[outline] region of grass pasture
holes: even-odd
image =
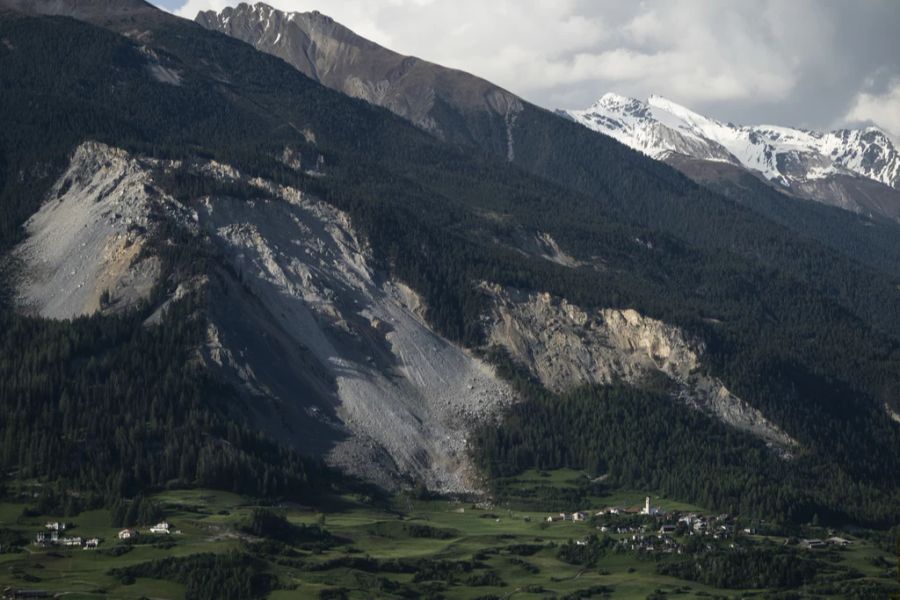
[[[122,598],[187,599],[204,596],[188,596],[185,585],[170,578],[138,578],[127,580],[112,575],[110,571],[165,558],[248,550],[264,558],[263,570],[277,579],[277,588],[264,596],[273,600],[316,598],[483,598],[541,599],[546,598],[776,598],[773,589],[723,589],[658,574],[654,558],[612,548],[590,567],[562,561],[559,550],[565,543],[598,533],[597,522],[545,522],[548,510],[528,508],[521,498],[501,507],[443,500],[415,500],[401,496],[379,508],[348,495],[320,505],[333,508],[323,510],[294,505],[273,508],[292,525],[323,529],[333,536],[331,544],[268,545],[244,532],[241,527],[257,507],[254,501],[232,494],[202,490],[176,490],[154,495],[172,526],[182,533],[165,536],[142,535],[122,553],[107,510],[88,511],[69,519],[71,535],[102,538],[101,550],[40,548],[32,543],[20,551],[0,554],[0,589],[8,586],[62,593],[66,599]],[[849,583],[862,589],[897,590],[888,568],[896,559],[861,538],[856,538],[849,549],[818,554],[822,561],[854,568],[860,575]],[[0,528],[15,530],[30,540],[53,515],[24,517],[22,504],[0,504]],[[575,489],[579,473],[558,472],[548,475],[529,473],[508,484],[527,496],[537,486]],[[641,504],[647,492],[621,489],[585,499],[584,509]],[[828,588],[812,586],[795,597],[841,598],[847,593],[828,593]],[[652,501],[667,510],[698,511],[702,508],[656,498]],[[764,538],[757,536],[751,543],[763,544]]]

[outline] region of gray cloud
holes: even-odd
[[[392,49],[480,75],[548,108],[584,108],[608,90],[643,98],[654,92],[718,118],[741,123],[773,123],[823,129],[850,123],[874,122],[900,139],[900,82],[900,3],[893,0],[840,1],[836,0],[762,0],[751,2],[704,0],[647,0],[626,3],[614,0],[268,0],[270,4],[286,10],[320,10],[365,36]],[[200,9],[220,9],[236,0],[188,0],[175,12],[191,19]]]

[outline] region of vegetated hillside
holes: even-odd
[[[841,233],[818,229],[819,216],[815,208],[799,202],[792,210],[799,214],[794,222],[784,220],[784,210],[765,202],[752,205],[753,213],[722,201],[718,195],[694,184],[666,166],[645,157],[558,114],[541,109],[480,78],[412,57],[405,57],[369,41],[320,13],[284,13],[262,3],[242,4],[235,8],[200,13],[196,20],[204,26],[244,40],[260,50],[281,57],[307,75],[328,86],[385,107],[429,132],[506,160],[565,189],[587,195],[594,203],[594,208],[617,216],[617,220],[668,233],[692,246],[715,252],[726,251],[787,273],[838,301],[841,305],[897,338],[900,332],[894,317],[900,307],[900,299],[893,281],[872,282],[856,263],[877,268],[885,262],[874,259],[872,247],[888,246],[890,254],[900,253],[900,227],[891,227],[888,235],[877,236],[857,226],[857,216],[832,217],[840,223]],[[826,245],[845,260],[827,259],[828,269],[809,243],[812,239]],[[566,247],[584,257],[594,255],[591,241],[581,247],[570,238]],[[890,171],[896,163],[896,152],[890,162],[869,161],[868,168]],[[782,224],[786,229],[773,228],[770,219]],[[662,196],[674,201],[659,202]]]
[[[900,229],[894,221],[875,215],[850,214],[845,210],[807,200],[801,200],[776,190],[742,168],[729,164],[699,160],[672,155],[666,161],[696,181],[808,239],[816,240],[835,251],[852,257],[856,260],[887,275],[894,280],[900,277]]]
[[[210,157],[321,197],[349,214],[355,228],[372,249],[374,264],[419,292],[429,321],[445,337],[474,347],[483,343],[484,282],[550,293],[589,308],[631,307],[653,318],[684,328],[707,343],[708,371],[800,443],[804,460],[796,464],[816,486],[812,492],[866,520],[883,515],[850,502],[855,488],[816,474],[842,469],[855,484],[878,488],[887,506],[896,507],[899,432],[884,408],[898,397],[896,342],[879,332],[898,294],[886,279],[700,188],[668,168],[580,128],[571,152],[595,153],[577,185],[597,193],[582,195],[534,177],[501,159],[456,152],[387,112],[323,88],[279,60],[257,52],[245,44],[185,22],[148,26],[137,42],[102,29],[63,18],[26,18],[6,15],[0,25],[0,71],[2,129],[4,241],[7,246],[19,238],[17,226],[35,211],[74,147],[89,138],[150,155]],[[584,266],[564,266],[516,244],[544,233]],[[279,161],[286,146],[324,169],[319,175],[296,172]],[[538,124],[525,128],[532,142],[524,156],[553,170],[553,156],[536,152],[545,131]],[[868,293],[883,304],[870,313],[851,302],[854,294]],[[202,183],[189,178],[171,194],[203,195]],[[3,433],[27,446],[39,444],[37,431],[26,438],[5,426]],[[137,359],[128,363],[128,377],[146,376],[147,364]],[[73,335],[75,325],[57,324],[58,336]],[[80,394],[68,396],[78,408],[91,399]],[[117,357],[124,346],[113,344],[105,353]],[[47,393],[46,402],[53,408],[56,393]],[[709,477],[709,486],[729,485]]]

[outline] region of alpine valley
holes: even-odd
[[[184,20],[138,0],[0,0],[0,582],[5,597],[138,598],[661,598],[665,597],[880,598],[900,590],[890,570],[900,511],[900,157],[880,130],[818,132],[721,124],[654,95],[647,103],[608,94],[587,111],[547,111],[481,78],[386,50],[325,16],[244,4]]]

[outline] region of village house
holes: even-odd
[[[91,538],[85,541],[84,549],[94,549],[98,547],[100,543],[100,542],[99,538]]]
[[[136,530],[128,528],[121,530],[118,534],[118,538],[121,540],[126,540],[136,538],[138,534]]]
[[[572,517],[574,521],[585,521],[588,519],[589,515],[588,513],[581,511],[573,513]]]
[[[48,522],[45,524],[45,528],[50,531],[64,531],[66,528],[66,523],[54,522]]]
[[[658,532],[661,534],[674,534],[676,530],[676,525],[667,524],[666,525],[662,525]]]
[[[36,534],[35,543],[40,546],[57,545],[60,541],[59,532],[55,530],[52,530],[48,532],[39,532]]]
[[[170,534],[170,525],[167,521],[163,521],[155,525],[150,528],[150,532],[154,534],[159,534],[166,535]]]
[[[83,542],[81,537],[65,537],[58,540],[60,545],[72,547],[76,546],[81,547]]]
[[[683,523],[689,527],[692,527],[694,522],[698,521],[698,516],[692,513],[685,515],[681,516],[678,520],[679,523]]]
[[[802,546],[808,549],[816,549],[823,548],[826,546],[825,542],[819,539],[805,539],[800,542]]]
[[[831,537],[825,540],[829,545],[833,545],[841,547],[847,547],[851,545],[851,541],[844,538],[838,537]]]

